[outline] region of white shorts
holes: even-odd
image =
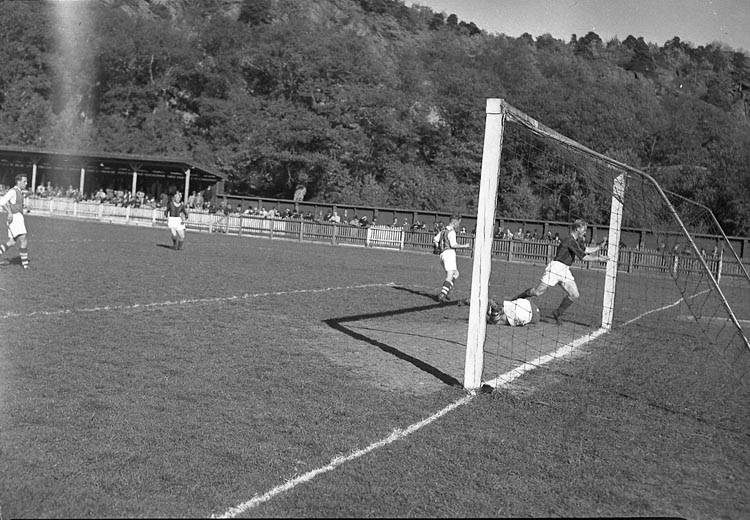
[[[184,222],[181,217],[174,217],[170,216],[168,219],[168,229],[176,231],[185,231],[185,226]]]
[[[8,234],[9,238],[14,240],[17,236],[28,234],[25,225],[25,220],[23,214],[19,213],[13,213],[13,220],[8,226]]]
[[[454,271],[458,272],[457,265],[456,257],[456,253],[454,249],[447,249],[440,254],[440,258],[442,265],[446,272],[450,271]]]
[[[563,288],[567,292],[576,296],[579,294],[575,280],[569,267],[563,263],[558,261],[553,261],[548,264],[542,277],[541,282],[549,286],[553,286],[560,284]]]

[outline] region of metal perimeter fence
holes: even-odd
[[[273,219],[244,215],[226,215],[193,210],[186,224],[187,230],[230,234],[239,236],[289,240],[422,252],[432,252],[432,231],[413,231],[401,228],[375,225],[366,227],[298,219]],[[34,214],[92,220],[104,222],[167,228],[163,209],[126,207],[90,202],[77,202],[66,199],[31,199],[26,200],[28,210]],[[693,255],[646,249],[621,248],[619,252],[619,269],[626,272],[645,271],[660,274],[683,275],[702,274],[701,262]],[[492,249],[493,258],[501,261],[540,264],[547,264],[556,254],[557,244],[546,240],[523,240],[495,238]],[[706,263],[716,278],[744,276],[742,267],[735,258],[724,257],[722,250],[718,256],[705,258]],[[587,269],[604,269],[604,262],[583,262]],[[458,235],[459,242],[473,245],[473,235]],[[471,255],[470,250],[456,250],[459,255]]]

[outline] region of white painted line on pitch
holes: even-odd
[[[367,284],[354,286],[332,287],[317,289],[301,289],[285,291],[245,294],[238,296],[221,297],[188,299],[140,304],[119,305],[74,309],[64,309],[53,311],[36,311],[25,314],[15,313],[8,313],[0,315],[0,319],[17,318],[26,318],[38,316],[54,316],[75,313],[86,313],[135,309],[143,309],[190,304],[217,303],[270,296],[280,296],[298,294],[308,294],[346,290],[380,287],[389,287],[394,286],[393,282],[377,284]]]
[[[376,449],[383,447],[407,436],[438,419],[452,410],[469,402],[473,399],[475,395],[467,395],[420,422],[411,425],[404,430],[396,429],[387,437],[370,445],[363,449],[355,451],[348,455],[334,457],[328,465],[311,471],[297,477],[293,478],[261,495],[254,496],[251,500],[230,509],[218,516],[212,515],[212,518],[232,518],[270,499],[279,494],[292,489],[300,484],[308,482],[317,476],[328,472],[347,462],[354,460]]]
[[[291,479],[261,495],[255,495],[251,500],[229,509],[221,515],[212,515],[212,518],[232,518],[249,510],[300,484],[308,482],[317,476],[328,472],[345,463],[356,459],[376,449],[401,439],[438,419],[452,410],[470,402],[476,396],[474,392],[458,400],[426,419],[410,426],[404,430],[396,429],[390,436],[363,449],[354,452],[347,456],[336,457],[327,465]],[[528,372],[564,355],[608,332],[608,329],[601,328],[591,333],[583,336],[549,354],[522,365],[484,384],[496,387],[509,384],[509,383]],[[677,302],[642,314],[624,324],[630,324],[649,314],[670,308],[682,302],[685,298],[681,298]]]
[[[696,317],[692,315],[679,315],[675,320],[682,321],[686,321],[713,324],[721,322],[732,322],[731,318],[727,318],[715,316],[706,316]],[[741,324],[750,324],[750,319],[736,319]]]
[[[494,379],[485,382],[485,384],[495,388],[508,384],[530,371],[551,361],[569,354],[577,348],[591,341],[608,332],[608,329],[601,328],[591,333],[583,336],[566,345],[562,346],[551,353],[540,357],[532,361],[524,363],[518,367]]]
[[[626,326],[648,315],[668,309],[677,306],[684,301],[684,297],[671,304],[643,313],[628,321],[624,322],[621,326]],[[692,299],[707,293],[711,290],[705,290],[701,292],[691,296],[690,298]]]

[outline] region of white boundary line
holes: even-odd
[[[571,353],[575,349],[592,341],[607,332],[607,329],[601,328],[591,333],[583,336],[557,349],[553,352],[549,354],[541,356],[531,362],[526,362],[512,370],[494,379],[484,382],[490,386],[496,388],[507,385],[524,374],[556,359]]]
[[[691,315],[678,315],[677,319],[682,321],[699,322],[711,324],[727,322],[731,322],[730,318],[726,318],[714,316],[706,316],[697,318]],[[736,319],[741,324],[746,324],[750,325],[750,319]]]
[[[335,456],[328,465],[308,472],[300,476],[295,477],[261,495],[256,495],[250,500],[228,510],[220,515],[212,515],[212,518],[232,518],[249,510],[300,484],[308,482],[317,476],[328,472],[347,462],[354,460],[379,448],[401,439],[427,425],[453,410],[472,401],[476,394],[473,392],[444,408],[426,419],[411,425],[404,430],[396,429],[389,436],[347,456]],[[486,383],[496,388],[508,384],[526,373],[576,349],[592,341],[607,332],[607,329],[602,328],[581,337],[549,354],[526,363]],[[684,298],[680,298],[677,302],[642,314],[635,318],[628,321],[625,325],[630,324],[647,315],[673,307],[680,304]]]
[[[467,395],[441,410],[430,417],[410,426],[404,430],[396,429],[387,437],[370,445],[363,449],[355,451],[348,455],[334,457],[328,465],[311,471],[289,480],[283,484],[276,487],[261,495],[254,496],[251,500],[230,509],[218,516],[212,514],[212,518],[232,518],[260,504],[269,500],[279,494],[292,489],[299,484],[305,483],[320,475],[328,472],[345,463],[356,459],[374,450],[387,445],[405,437],[429,424],[458,407],[471,401],[475,395]]]
[[[7,313],[0,316],[0,320],[12,318],[26,318],[40,316],[55,316],[74,313],[87,313],[135,309],[144,309],[189,304],[218,303],[271,296],[281,296],[295,294],[316,293],[367,288],[396,286],[392,281],[388,283],[368,284],[352,286],[332,287],[317,289],[301,289],[285,291],[245,294],[238,296],[221,297],[188,299],[148,303],[138,303],[127,305],[120,305],[73,309],[63,309],[52,311],[36,311],[24,314],[18,313]]]
[[[625,322],[621,326],[626,326],[648,315],[677,306],[686,299],[683,297],[673,303],[641,314]],[[710,289],[707,289],[691,296],[690,299],[695,298],[710,292]]]

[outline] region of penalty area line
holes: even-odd
[[[88,313],[108,311],[129,310],[146,309],[191,304],[218,303],[273,296],[280,296],[300,294],[309,294],[338,291],[382,287],[390,287],[396,285],[390,281],[389,283],[371,284],[313,289],[300,289],[285,291],[254,293],[247,293],[237,296],[187,299],[147,303],[138,303],[127,305],[111,305],[87,308],[71,309],[63,309],[52,311],[36,311],[24,314],[20,313],[8,313],[0,315],[0,319],[55,316],[76,313]]]

